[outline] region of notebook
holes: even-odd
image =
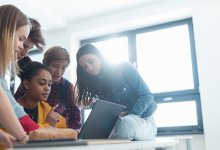
[[[118,104],[105,101],[101,100],[97,100],[94,105],[91,112],[81,130],[78,136],[79,139],[108,139],[109,136],[118,118],[120,113],[122,112],[125,107],[125,106]]]

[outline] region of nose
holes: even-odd
[[[22,56],[26,57],[27,55],[28,57],[28,49],[27,48],[23,48],[22,51]]]
[[[19,48],[20,50],[24,49],[23,42],[22,42],[19,44]]]
[[[59,67],[56,69],[56,73],[60,75],[62,73],[62,69],[63,68]]]
[[[46,85],[44,89],[46,91],[50,91],[51,87],[52,86]]]
[[[20,55],[22,58],[27,56],[23,50],[20,50]]]
[[[87,65],[87,70],[90,71],[91,71],[93,67],[91,66],[93,65]]]

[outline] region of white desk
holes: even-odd
[[[19,149],[30,150],[68,150],[72,149],[83,150],[122,150],[150,150],[154,149],[163,150],[175,150],[176,143],[177,145],[179,141],[174,139],[168,138],[156,138],[155,140],[145,141],[141,141],[123,142],[117,142],[110,144],[103,144],[103,141],[101,142],[96,141],[95,143],[92,139],[92,142],[88,141],[88,145],[78,146],[66,146],[58,147],[60,146],[52,147],[41,147],[25,148],[21,148]],[[15,148],[13,149],[17,149],[19,148]],[[106,142],[109,143],[111,142]]]
[[[170,138],[175,139],[180,141],[181,140],[185,140],[186,144],[186,150],[192,150],[192,142],[193,136],[189,135],[180,135],[176,136],[163,136],[165,137],[161,136],[162,139],[162,137],[165,138]]]

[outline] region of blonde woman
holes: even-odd
[[[1,143],[3,143],[4,139],[11,139],[11,142],[12,143],[4,144],[8,147],[11,147],[11,144],[16,141],[23,142],[25,143],[28,139],[28,137],[24,131],[28,132],[39,128],[39,126],[33,121],[30,118],[24,111],[22,107],[16,102],[8,88],[7,83],[5,79],[6,72],[9,70],[11,73],[16,74],[17,70],[16,64],[17,54],[23,47],[24,42],[27,38],[29,34],[31,28],[30,21],[27,16],[22,13],[18,8],[12,5],[2,5],[0,8],[0,35],[1,33],[0,40],[0,78],[0,120],[1,128],[3,127],[8,133],[14,136],[14,139],[11,135],[5,134],[1,129],[0,136]]]

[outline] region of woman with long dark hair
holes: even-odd
[[[138,72],[133,66],[128,63],[122,63],[117,65],[113,65],[107,62],[101,53],[96,47],[91,44],[86,44],[79,48],[76,56],[77,64],[77,87],[76,91],[77,95],[77,102],[83,105],[88,105],[96,98],[120,104],[125,105],[126,109],[120,114],[119,118],[114,127],[109,138],[114,138],[136,140],[147,140],[155,138],[157,130],[157,128],[154,121],[153,114],[157,108],[157,104],[154,100],[153,96],[148,87]]]

